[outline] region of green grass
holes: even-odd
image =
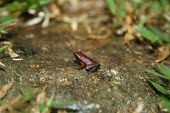
[[[156,35],[152,32],[147,29],[148,28],[142,27],[138,29],[137,28],[137,32],[138,32],[145,38],[150,41],[152,42],[150,43],[154,43],[158,41],[159,39],[160,38],[156,36],[158,35]]]
[[[70,105],[75,103],[75,101],[69,101],[71,100],[67,101],[57,101],[59,102],[54,101],[54,99],[55,93],[53,92],[51,96],[47,101],[46,104],[40,104],[39,107],[41,113],[46,113],[52,108],[58,108],[63,106]]]
[[[19,103],[26,103],[33,99],[33,98],[35,95],[36,91],[34,90],[29,90],[31,91],[24,93],[26,92],[22,92],[22,96],[19,101]]]
[[[11,24],[11,23],[15,21],[15,19],[9,16],[4,16],[0,18],[0,34],[6,34],[9,33],[5,30],[5,26],[6,27]]]
[[[22,96],[19,96],[18,101],[16,98],[15,102],[13,101],[8,101],[4,99],[0,100],[0,106],[5,107],[7,108],[5,109],[3,110],[10,110],[10,112],[20,112],[18,111],[27,112],[32,110],[30,109],[35,109],[35,107],[37,104],[36,98],[38,98],[37,95],[37,91],[35,90],[31,90],[27,92],[25,92],[21,91]],[[76,102],[71,100],[61,101],[55,101],[54,99],[55,95],[54,91],[49,98],[43,100],[46,102],[42,103],[38,103],[38,110],[42,113],[46,113],[50,111],[54,108],[60,108],[64,106],[71,105],[75,103]]]
[[[0,48],[0,53],[4,51],[5,50],[7,46],[4,46]]]
[[[151,27],[151,31],[156,35],[157,35],[158,38],[159,36],[159,40],[161,43],[165,43],[170,45],[170,37],[166,36],[164,33],[159,30],[155,28]]]
[[[121,13],[121,11],[125,10],[125,3],[128,2],[130,3],[132,8],[133,8],[134,11],[133,12],[136,16],[136,14],[140,14],[143,10],[142,11],[143,6],[146,7],[144,8],[146,12],[150,12],[146,14],[148,15],[144,15],[146,16],[149,16],[151,13],[160,14],[163,12],[164,12],[170,8],[169,3],[170,5],[170,2],[167,0],[150,0],[148,3],[148,0],[141,0],[137,2],[136,2],[132,0],[127,0],[126,2],[122,0],[105,0],[106,4],[107,4],[110,11],[113,15],[116,15],[116,18],[120,18],[122,17],[115,14],[117,13]]]
[[[157,29],[152,27],[151,26],[151,30],[149,30],[145,27],[141,27],[137,29],[137,32],[141,34],[144,38],[148,40],[152,43],[160,43],[160,44],[164,43],[170,45],[170,37],[167,36]]]
[[[170,6],[170,2],[167,0],[152,0],[149,2],[146,0],[141,0],[137,2],[133,1],[129,1],[131,0],[125,2],[126,1],[119,0],[106,0],[106,4],[108,5],[108,8],[113,16],[115,17],[113,18],[119,21],[117,22],[112,24],[116,24],[112,27],[122,26],[127,23],[124,23],[127,12],[126,9],[126,3],[127,2],[130,4],[133,9],[132,15],[135,16],[140,17],[141,14],[142,16],[142,18],[140,18],[134,22],[139,28],[135,31],[144,37],[142,38],[144,38],[152,43],[166,44],[170,45],[170,37],[167,35],[166,37],[167,32],[164,32],[159,30],[155,27],[150,27],[149,29],[149,26],[153,26],[147,24],[148,19],[149,19],[154,16],[152,14],[157,15],[157,23],[159,23],[159,21],[166,23],[168,26],[170,23],[163,18],[164,13],[165,14],[169,15]],[[167,31],[170,30],[170,28],[168,28]]]
[[[10,25],[15,19],[12,18],[8,16],[3,16],[5,17],[1,17],[0,20],[0,37],[1,39],[2,35],[9,33],[6,31],[6,27]],[[6,45],[2,47],[0,47],[0,53],[2,53],[7,47],[7,45]],[[5,67],[5,66],[0,60],[0,69],[5,70],[1,67]]]
[[[3,4],[3,8],[8,11],[11,12],[17,12],[15,11],[25,12],[29,10],[30,9],[38,10],[42,10],[42,7],[50,3],[52,0],[25,0],[23,1],[19,0],[15,0],[12,2],[8,2]]]
[[[118,2],[117,0],[105,0],[106,3],[110,12],[114,18],[118,20],[120,22],[113,23],[113,25],[111,25],[115,28],[120,27],[123,23],[124,19],[126,15],[125,2],[120,2],[122,1]]]
[[[41,11],[43,11],[46,6],[52,2],[56,1],[58,0],[0,0],[0,10],[5,11],[9,13],[8,15],[14,16],[15,17],[20,18],[21,15],[27,12],[27,14],[29,10],[34,10],[38,12]],[[2,16],[1,13],[0,16]]]
[[[114,1],[115,0],[106,0],[106,2],[108,6],[108,7],[110,10],[112,14],[116,14],[116,5]]]
[[[147,79],[150,84],[151,82],[151,84],[157,92],[159,92],[158,94],[160,98],[163,102],[163,104],[168,110],[169,113],[170,111],[170,92],[169,94],[168,89],[169,91],[168,86],[163,86],[157,82],[152,80],[148,78]],[[148,70],[146,71],[154,75],[159,77],[163,80],[168,82],[169,85],[170,83],[170,69],[161,64],[157,64],[157,66],[160,72],[158,72],[154,70]]]

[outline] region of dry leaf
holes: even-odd
[[[164,60],[168,57],[169,57],[170,53],[170,49],[169,46],[161,46],[158,51],[159,51],[157,60],[156,61],[156,62],[160,62]]]
[[[42,21],[44,17],[38,16],[40,17],[36,17],[32,19],[27,21],[24,25],[27,26],[32,26],[38,24]]]
[[[1,61],[0,63],[0,66],[6,67],[5,64],[4,65]]]
[[[40,113],[39,105],[42,104],[44,104],[45,100],[46,96],[45,98],[46,92],[45,91],[46,87],[45,86],[43,90],[37,97],[37,98],[35,102],[36,104],[33,109],[32,109],[34,113]]]
[[[12,87],[12,83],[7,83],[9,84],[4,85],[0,91],[0,100],[5,96],[8,90]]]
[[[84,15],[80,15],[79,17],[66,17],[68,16],[63,17],[63,21],[70,24],[71,28],[73,31],[77,31],[78,27],[80,23],[84,23],[85,20],[86,22],[87,16],[86,14],[82,14]]]
[[[15,27],[17,23],[17,21],[14,21],[8,25],[3,27],[2,29],[6,30],[8,32],[12,31]]]
[[[99,28],[98,32],[100,32],[100,34],[93,34],[88,36],[88,38],[95,39],[106,39],[112,34],[111,30],[110,30],[105,27],[100,27],[102,28]]]
[[[133,14],[134,16],[133,12],[133,8],[129,2],[126,2],[126,7],[125,5],[126,10],[126,14],[127,13],[125,18],[125,22],[123,26],[121,26],[123,27],[119,29],[115,32],[119,35],[123,35],[125,32],[125,36],[123,42],[122,40],[122,44],[128,44],[126,45],[130,46],[129,41],[134,40],[136,38],[140,40],[141,42],[143,38],[142,38],[140,34],[136,32],[136,30],[138,27],[135,23],[134,25],[134,21]]]
[[[128,43],[132,40],[134,40],[134,36],[132,34],[126,33],[124,39],[123,43],[121,44],[130,44]]]
[[[127,31],[128,30],[124,27],[121,28],[117,30],[116,29],[116,33],[117,35],[121,35]]]
[[[37,96],[36,103],[39,104],[43,104],[45,100],[45,95],[47,94],[43,91]]]
[[[50,19],[50,15],[47,14],[44,18],[43,23],[42,21],[41,27],[45,28],[45,27],[49,26]]]
[[[19,58],[13,58],[14,61],[21,61],[25,59]]]
[[[77,11],[80,6],[79,0],[71,0],[69,1],[74,11],[75,10],[76,12],[76,9]]]
[[[11,58],[15,58],[19,56],[19,55],[12,50],[13,44],[11,42],[5,41],[1,43],[9,46],[5,49],[5,54],[9,54]]]
[[[52,17],[55,17],[61,14],[60,8],[54,3],[50,3],[52,4],[49,4],[48,9],[51,14]]]
[[[133,8],[129,2],[126,2],[125,6],[126,10],[126,11],[128,14],[132,14],[133,12]]]
[[[133,20],[132,15],[128,15],[125,17],[126,23],[126,24],[131,25]]]
[[[137,107],[135,111],[132,113],[141,113],[142,112],[144,107],[144,103],[142,102],[140,102]]]
[[[13,46],[8,46],[5,51],[5,53],[10,55],[11,58],[15,58],[19,56],[19,55],[14,52],[11,47]]]
[[[12,108],[15,106],[16,107],[21,108],[21,107],[18,103],[21,97],[21,95],[14,98],[15,99],[10,100],[10,102],[5,103],[7,104],[2,104],[0,107],[0,113],[5,113],[2,111],[9,110],[7,111],[12,112]]]

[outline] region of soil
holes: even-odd
[[[149,69],[156,60],[144,50],[141,50],[142,46],[138,44],[134,45],[133,49],[125,45],[118,43],[122,41],[123,37],[119,37],[112,33],[109,37],[102,39],[95,39],[89,38],[89,35],[85,29],[80,25],[77,31],[72,31],[70,27],[67,23],[53,22],[48,28],[41,28],[40,26],[26,27],[19,27],[14,30],[8,35],[6,36],[6,40],[12,42],[14,51],[20,55],[19,58],[25,59],[21,61],[14,61],[7,55],[1,54],[1,60],[6,66],[5,71],[0,69],[0,87],[9,82],[13,82],[13,86],[5,98],[10,99],[19,95],[21,90],[26,92],[32,89],[37,89],[40,93],[46,86],[46,91],[49,97],[55,91],[55,100],[61,101],[66,100],[75,100],[83,106],[88,105],[96,105],[88,109],[81,110],[86,113],[128,113],[137,112],[141,105],[143,105],[142,113],[157,113],[157,107],[160,101],[156,94],[146,80],[147,74],[145,69]],[[86,72],[85,70],[76,70],[79,66],[74,61],[74,57],[73,53],[79,51],[98,61],[101,65],[100,69],[93,73]],[[113,28],[107,26],[108,30]],[[137,51],[139,52],[134,52],[133,50]]]

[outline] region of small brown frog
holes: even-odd
[[[93,72],[97,71],[97,70],[100,66],[100,64],[96,61],[95,61],[87,56],[81,52],[74,52],[74,55],[76,59],[75,58],[75,62],[79,64],[80,66],[81,64],[80,68],[77,69],[79,69],[86,68],[84,69],[88,72]]]

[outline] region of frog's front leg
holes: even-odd
[[[80,67],[77,69],[79,70],[85,67],[85,66],[84,62],[78,62],[80,63]]]

